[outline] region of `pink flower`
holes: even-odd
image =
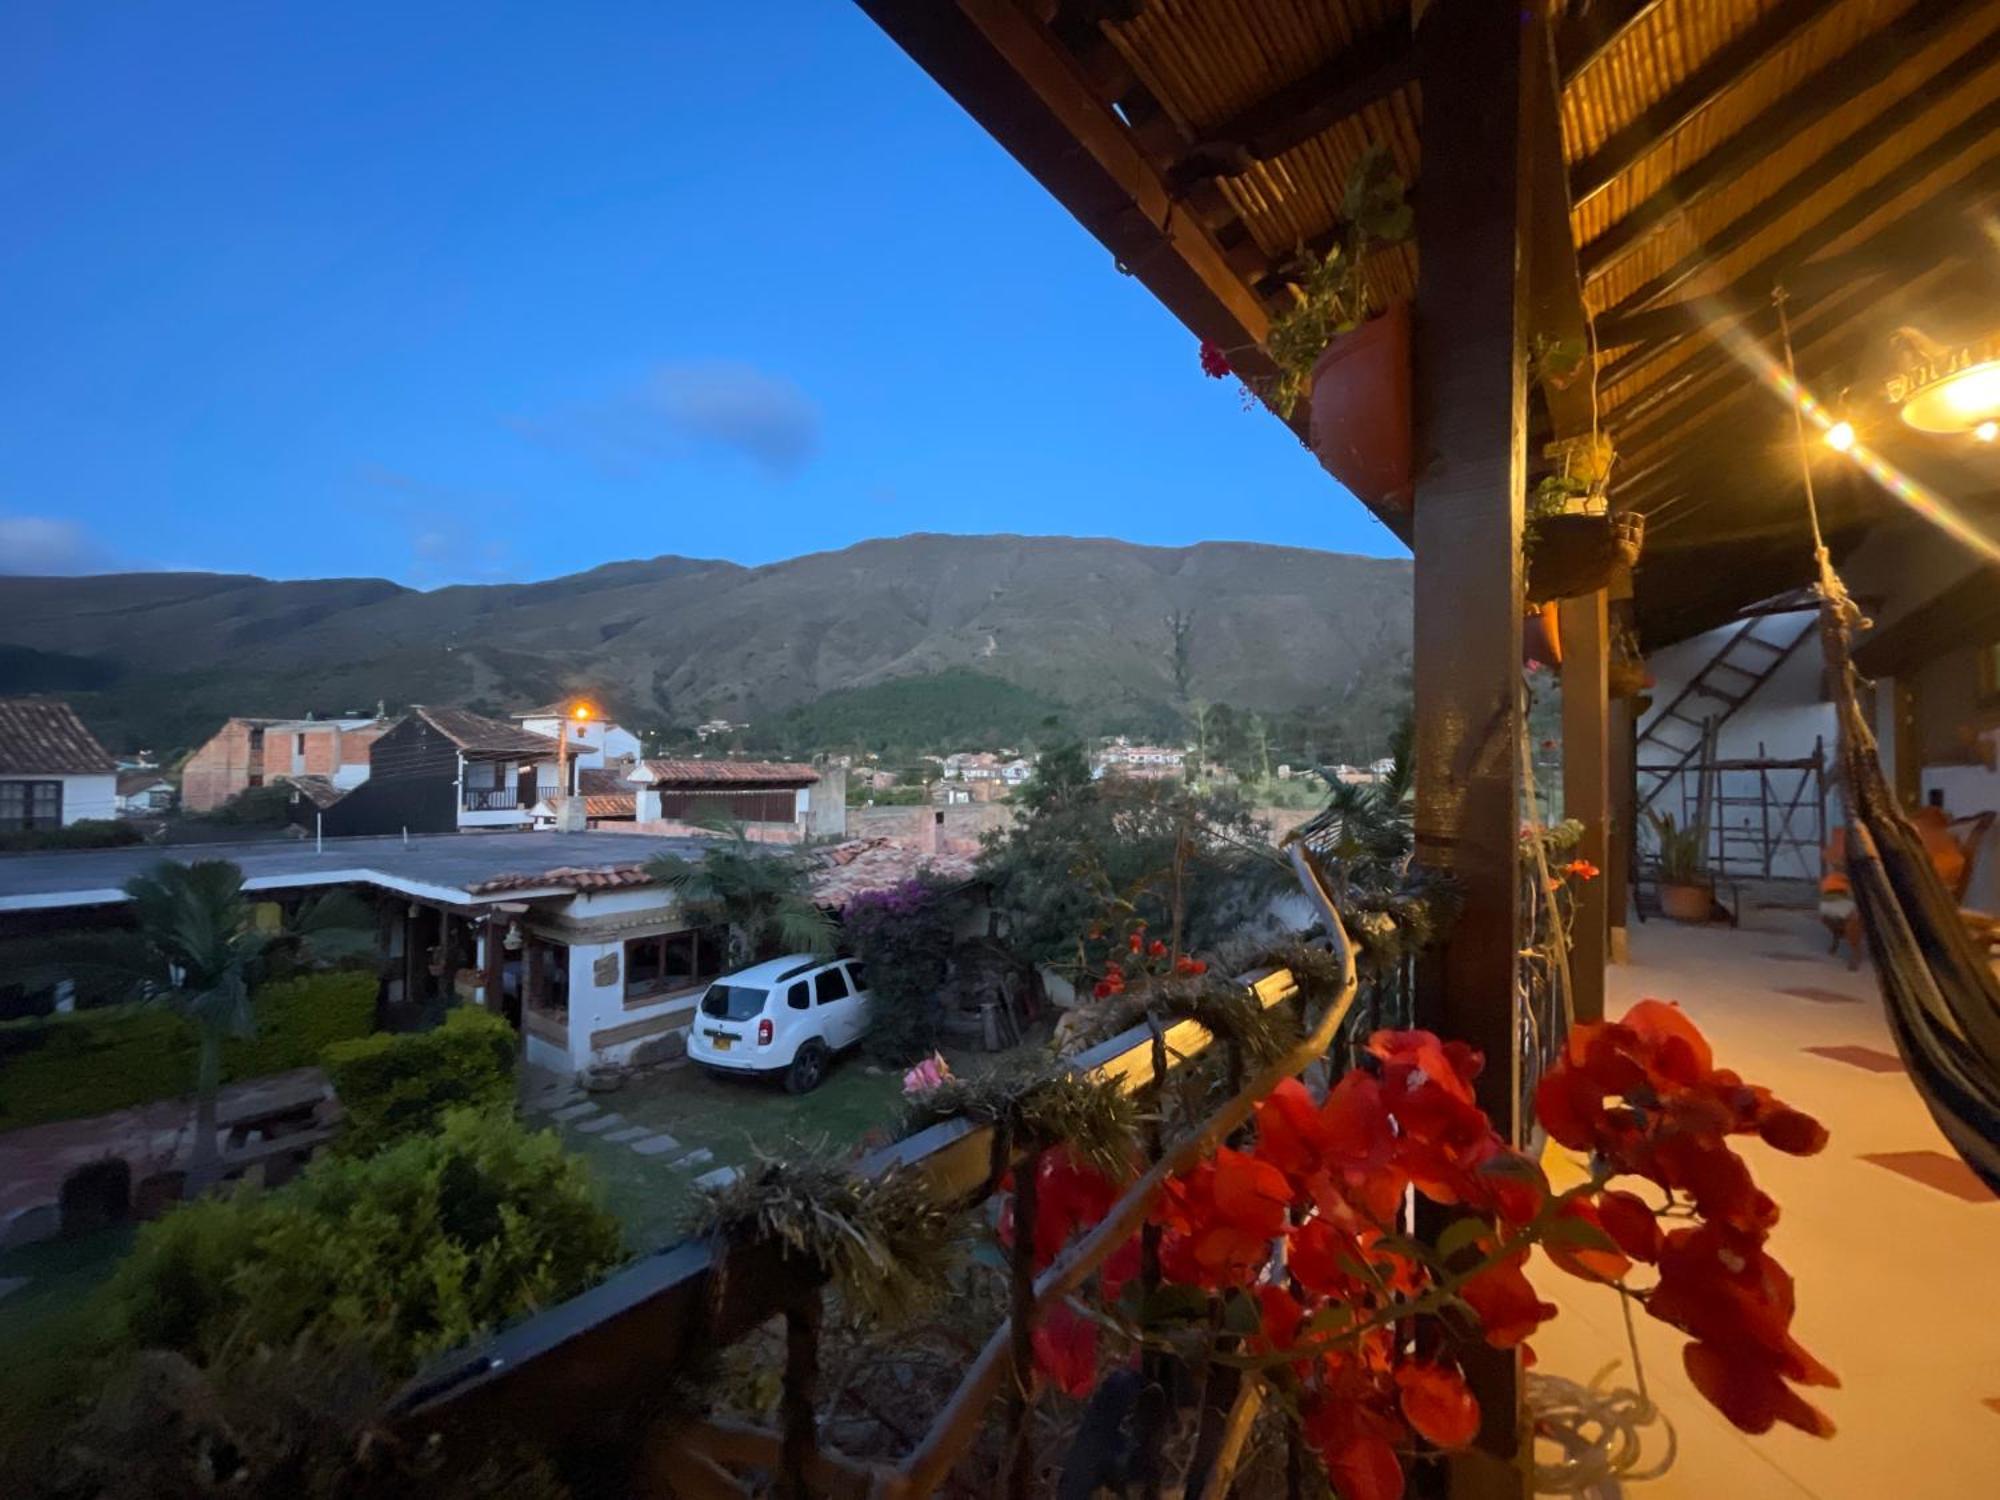
[[[952,1080],[953,1076],[948,1063],[939,1053],[934,1052],[930,1057],[921,1061],[906,1072],[902,1082],[902,1091],[907,1098],[929,1092]]]

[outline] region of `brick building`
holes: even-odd
[[[370,746],[397,721],[385,718],[288,719],[233,717],[190,757],[183,768],[182,805],[192,812],[209,811],[249,788],[303,776],[323,777],[339,789],[348,790],[368,779]]]

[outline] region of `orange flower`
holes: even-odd
[[[1583,881],[1594,879],[1601,873],[1599,868],[1586,859],[1579,858],[1568,863],[1563,869],[1563,873]]]

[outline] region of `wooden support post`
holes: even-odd
[[[489,913],[485,920],[482,937],[482,960],[481,977],[482,1001],[485,1007],[496,1014],[506,1014],[504,994],[504,946],[505,920],[496,913]]]
[[[1607,724],[1609,799],[1604,887],[1608,910],[1608,961],[1623,964],[1629,961],[1628,918],[1632,903],[1634,873],[1637,867],[1637,769],[1636,756],[1638,709],[1635,699],[1623,698],[1610,704]],[[1634,609],[1630,571],[1622,569],[1608,590],[1608,618],[1612,631],[1629,631],[1633,628]]]
[[[1424,456],[1414,504],[1414,611],[1416,838],[1418,859],[1455,879],[1462,907],[1443,944],[1418,966],[1417,1022],[1484,1053],[1478,1100],[1504,1138],[1519,1140],[1517,1016],[1522,628],[1520,545],[1525,475],[1529,93],[1532,69],[1547,66],[1545,22],[1538,9],[1483,0],[1431,0],[1416,35],[1422,86],[1424,181],[1417,203],[1420,252],[1414,359],[1418,451]],[[1522,1455],[1518,1357],[1481,1346],[1467,1354],[1466,1372],[1483,1413],[1477,1449],[1451,1459],[1448,1491],[1455,1500],[1518,1500],[1529,1492]]]
[[[403,983],[401,1002],[406,1007],[415,1004],[419,994],[419,978],[422,960],[420,952],[422,945],[420,929],[422,908],[406,903],[402,916],[403,946]]]
[[[1572,1008],[1578,1022],[1603,1019],[1609,931],[1608,839],[1609,798],[1607,665],[1608,659],[1608,604],[1602,589],[1586,597],[1564,601],[1560,613],[1564,655],[1561,668],[1564,814],[1583,823],[1584,832],[1574,855],[1598,867],[1599,878],[1571,883],[1575,904],[1569,956]]]

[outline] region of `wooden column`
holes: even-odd
[[[1608,828],[1610,794],[1607,681],[1608,641],[1608,604],[1604,590],[1562,603],[1560,626],[1564,652],[1561,670],[1564,813],[1585,825],[1575,856],[1596,865],[1601,874],[1595,879],[1570,884],[1576,898],[1569,962],[1572,1004],[1578,1022],[1603,1019],[1609,935]]]
[[[497,913],[489,912],[485,919],[481,938],[482,954],[481,978],[482,1000],[486,1008],[496,1014],[506,1014],[503,977],[505,919]]]
[[[1485,1055],[1478,1099],[1504,1137],[1519,1140],[1516,1026],[1522,638],[1520,555],[1525,447],[1529,72],[1547,41],[1534,8],[1483,0],[1431,0],[1416,35],[1424,110],[1423,179],[1416,199],[1420,274],[1415,315],[1416,435],[1421,468],[1414,504],[1414,614],[1416,857],[1455,878],[1463,905],[1446,941],[1419,966],[1417,1023],[1473,1045]],[[1465,1369],[1483,1413],[1478,1447],[1450,1460],[1449,1494],[1469,1500],[1523,1497],[1518,1356],[1479,1345],[1466,1351]]]
[[[1637,856],[1637,811],[1636,754],[1638,709],[1635,699],[1625,698],[1610,704],[1607,720],[1609,797],[1605,874],[1608,932],[1607,960],[1621,964],[1629,961],[1628,926]],[[1608,591],[1608,620],[1613,632],[1634,628],[1631,571],[1622,569]]]

